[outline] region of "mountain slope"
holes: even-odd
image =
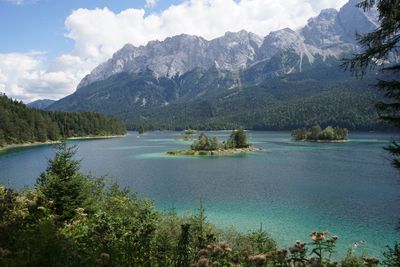
[[[204,129],[231,129],[242,125],[248,129],[265,130],[289,130],[295,128],[319,124],[323,126],[332,125],[338,125],[354,130],[368,130],[389,129],[386,125],[379,120],[374,105],[378,100],[382,99],[382,95],[368,85],[375,82],[376,77],[372,75],[360,81],[348,76],[335,66],[301,73],[288,75],[270,80],[257,86],[231,90],[216,97],[204,98],[191,102],[182,102],[159,108],[146,110],[136,115],[129,114],[121,115],[128,128],[135,129],[141,128],[178,130],[187,128]]]
[[[33,108],[44,110],[51,105],[56,102],[55,100],[45,99],[40,99],[27,104],[28,107]]]
[[[369,31],[377,26],[373,11],[366,14],[355,6],[357,0],[351,0],[338,11],[333,9],[324,10],[316,17],[309,20],[306,26],[296,32],[288,28],[270,33],[263,39],[256,35],[245,31],[234,33],[228,32],[223,36],[209,41],[199,37],[184,34],[168,38],[163,41],[152,41],[145,46],[135,47],[128,44],[114,54],[112,58],[100,65],[81,81],[75,93],[60,100],[50,106],[48,110],[83,111],[95,111],[116,116],[124,120],[131,130],[144,125],[148,128],[172,129],[192,126],[198,128],[222,128],[242,124],[249,128],[270,129],[283,129],[318,123],[336,122],[353,129],[373,129],[382,125],[376,121],[377,115],[373,110],[373,101],[380,97],[372,90],[367,88],[367,84],[375,83],[376,75],[370,74],[370,78],[361,82],[351,79],[340,70],[339,61],[345,55],[350,54],[358,49],[354,33]],[[308,113],[308,119],[297,114],[296,109],[316,110],[312,105],[321,108],[322,112]],[[338,105],[340,112],[334,112],[334,105]],[[364,109],[361,101],[369,107]],[[286,114],[284,118],[278,114]]]

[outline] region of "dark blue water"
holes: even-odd
[[[357,249],[360,254],[364,251],[376,253],[399,238],[399,234],[394,229],[400,216],[400,173],[391,167],[387,154],[382,148],[390,139],[390,135],[366,133],[352,134],[348,143],[318,143],[292,142],[289,132],[249,132],[250,141],[264,151],[243,155],[224,157],[174,157],[164,155],[167,150],[186,149],[190,143],[176,140],[180,133],[168,132],[146,133],[138,139],[136,133],[130,133],[127,137],[112,139],[84,141],[70,141],[79,147],[77,157],[82,159],[82,169],[95,175],[108,175],[107,180],[117,180],[121,185],[129,187],[140,195],[154,200],[156,207],[162,210],[174,206],[178,211],[183,212],[197,208],[201,199],[207,210],[208,218],[218,226],[233,226],[244,231],[257,228],[262,224],[264,229],[271,233],[281,246],[287,246],[299,239],[307,241],[309,233],[316,230],[327,230],[339,236],[339,252],[343,254],[355,242],[366,239],[367,243]],[[39,175],[46,168],[47,160],[53,156],[54,152],[51,146],[37,147],[11,150],[0,154],[0,182],[19,189],[25,186],[32,186]],[[223,140],[230,132],[212,132]]]

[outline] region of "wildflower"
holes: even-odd
[[[254,261],[258,264],[263,264],[265,263],[267,259],[265,255],[261,254],[258,255],[257,254],[254,258]]]
[[[208,265],[208,259],[203,257],[199,259],[197,263],[197,267],[207,267]]]
[[[224,250],[227,250],[225,249],[230,247],[229,246],[227,242],[225,241],[221,241],[223,242],[218,242],[220,243],[216,244]]]
[[[37,206],[37,210],[43,211],[44,213],[45,209],[43,206],[39,206],[38,208]]]
[[[286,258],[288,251],[284,249],[280,249],[282,250],[277,250],[273,252],[273,256],[275,260],[275,261],[280,262],[284,262]]]
[[[199,258],[204,257],[208,257],[209,253],[210,252],[206,249],[201,249],[198,253],[197,255]]]
[[[314,232],[310,234],[312,240],[315,241],[320,241],[325,240],[326,237],[328,233],[327,231],[323,232]]]
[[[0,257],[5,257],[11,254],[11,251],[10,251],[6,249],[4,249],[0,247]]]
[[[365,265],[370,266],[377,266],[377,265],[379,262],[379,260],[374,257],[370,257],[366,256],[364,258],[363,256],[364,263]]]
[[[25,218],[29,215],[29,211],[28,208],[24,208],[20,210],[19,210],[17,215],[23,218]]]
[[[217,255],[221,255],[224,254],[224,250],[220,247],[219,246],[215,246],[214,249],[213,253]]]
[[[311,258],[309,261],[309,266],[312,267],[323,267],[323,266],[319,259],[315,258]]]

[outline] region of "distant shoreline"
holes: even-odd
[[[61,142],[61,139],[57,141],[35,142],[29,143],[15,144],[11,144],[0,147],[0,151],[2,151],[14,149],[18,148],[31,147],[44,145],[48,145],[57,144]],[[65,139],[67,140],[77,140],[106,139],[117,138],[126,136],[126,134],[122,135],[118,135],[98,136],[89,136],[75,137],[71,137]]]
[[[294,140],[297,142],[305,142],[322,143],[346,143],[351,141],[351,139],[341,140],[310,140],[305,139],[301,140]]]

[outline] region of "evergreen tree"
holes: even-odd
[[[80,161],[76,160],[73,158],[76,153],[76,146],[68,147],[65,141],[57,146],[57,151],[55,157],[49,161],[49,165],[45,172],[42,173],[36,184],[37,189],[43,194],[46,199],[52,201],[55,214],[59,215],[62,221],[70,219],[75,215],[75,210],[78,208],[87,208],[90,197],[90,191],[91,181],[87,179],[84,175],[79,172],[80,165]]]
[[[383,254],[384,258],[385,258],[383,262],[384,266],[392,267],[396,267],[400,266],[400,244],[398,243],[397,243],[392,247],[387,247],[387,249]]]
[[[181,234],[179,238],[178,244],[176,252],[176,261],[175,266],[178,267],[185,267],[190,266],[190,258],[191,254],[190,247],[190,239],[191,241],[190,229],[191,225],[189,224],[182,224],[181,227]]]
[[[246,135],[243,128],[239,128],[239,129],[233,131],[230,136],[226,143],[226,148],[245,148],[249,146]]]
[[[380,112],[380,117],[400,129],[400,80],[396,76],[400,71],[400,65],[398,61],[399,54],[400,32],[400,0],[394,0],[390,1],[382,0],[364,0],[357,5],[366,11],[376,6],[379,13],[379,18],[380,26],[374,31],[369,33],[358,35],[358,42],[364,50],[360,53],[355,55],[350,59],[344,59],[344,67],[357,75],[362,77],[366,73],[369,68],[377,68],[383,72],[393,74],[390,78],[383,80],[379,80],[377,85],[379,89],[383,91],[388,99],[386,102],[380,102],[376,104],[377,108]],[[386,148],[394,157],[393,162],[396,167],[400,169],[400,145],[394,140],[392,145]]]

